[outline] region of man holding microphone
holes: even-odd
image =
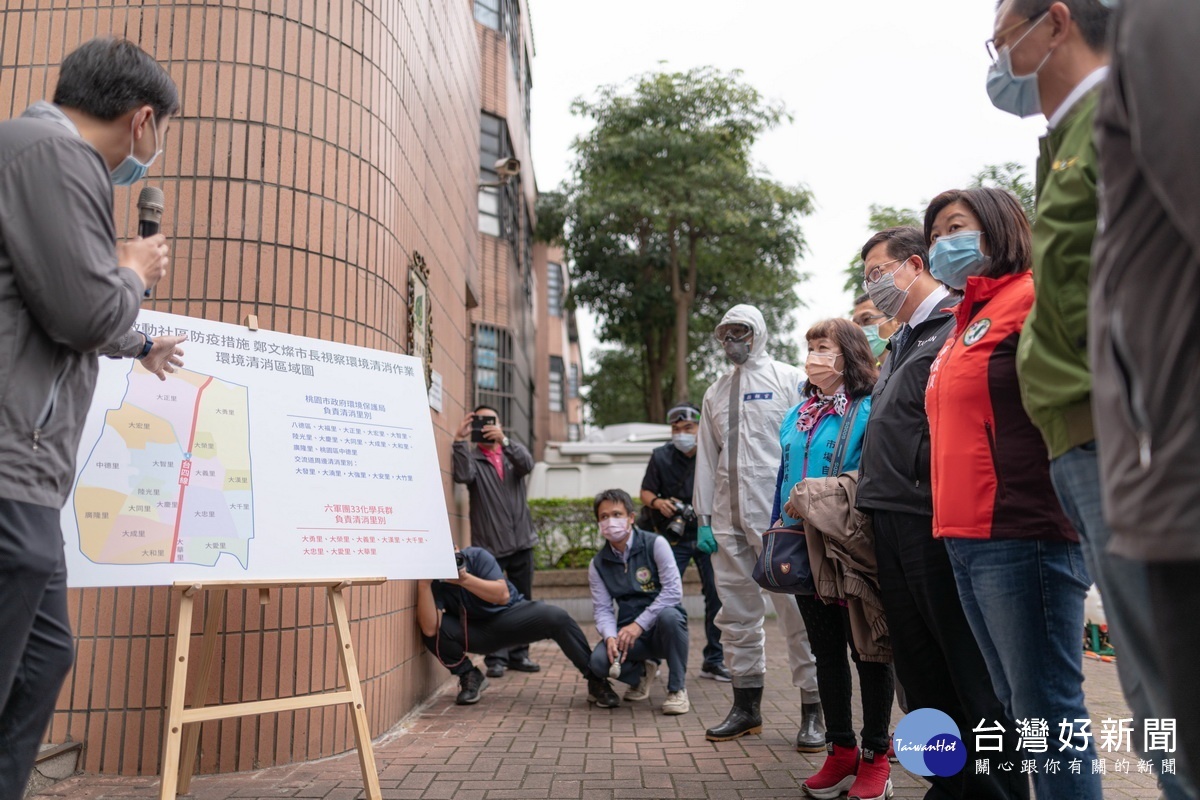
[[[153,58],[130,42],[103,37],[86,43],[63,60],[53,103],[36,102],[22,117],[0,124],[0,642],[0,800],[20,799],[74,653],[66,600],[66,573],[59,517],[74,480],[76,455],[98,370],[97,354],[136,357],[161,378],[182,364],[177,336],[153,341],[132,329],[144,292],[165,276],[169,251],[162,235],[118,244],[113,217],[113,185],[128,185],[141,178],[159,153],[170,117],[180,109],[177,90],[168,74]]]

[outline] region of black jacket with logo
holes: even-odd
[[[925,396],[931,365],[956,325],[951,308],[959,302],[957,297],[951,296],[923,322],[913,328],[901,350],[892,352],[885,362],[873,392],[871,413],[865,434],[860,465],[856,507],[865,512],[879,510],[933,516],[930,480],[930,444],[929,425],[925,407]]]

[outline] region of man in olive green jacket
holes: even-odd
[[[1002,0],[997,13],[992,47],[998,59],[989,76],[988,90],[996,107],[1023,116],[1044,113],[1050,130],[1041,138],[1037,174],[1037,218],[1032,231],[1036,298],[1018,343],[1017,364],[1024,407],[1046,441],[1054,486],[1068,516],[1079,533],[1088,571],[1103,595],[1110,635],[1120,654],[1118,666],[1122,687],[1140,730],[1144,720],[1170,717],[1163,703],[1160,672],[1149,656],[1153,649],[1144,641],[1150,601],[1146,566],[1107,553],[1111,532],[1102,514],[1099,471],[1091,409],[1092,376],[1088,358],[1088,296],[1098,212],[1098,170],[1093,128],[1100,86],[1108,74],[1107,31],[1112,11],[1100,0]],[[1172,774],[1161,776],[1164,793],[1171,799],[1188,797]],[[1137,746],[1145,740],[1140,732],[1131,738]]]

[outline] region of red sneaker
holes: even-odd
[[[863,749],[859,763],[856,778],[848,793],[848,800],[884,800],[893,796],[893,785],[890,779],[890,764],[885,754],[878,754],[873,751]]]
[[[818,800],[834,800],[856,783],[855,776],[859,760],[859,751],[857,747],[845,747],[830,743],[827,747],[827,757],[821,769],[814,775],[803,782],[802,786],[807,795]]]
[[[894,744],[892,738],[889,738],[889,744],[886,756],[887,755],[889,762],[896,763],[898,762],[898,758],[895,752],[894,748]]]

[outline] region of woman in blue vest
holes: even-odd
[[[789,411],[780,428],[782,455],[775,495],[773,516],[779,526],[800,526],[788,497],[793,486],[807,478],[836,477],[833,460],[845,424],[848,433],[837,474],[858,469],[873,390],[878,375],[875,358],[864,332],[850,320],[831,319],[816,323],[806,335],[809,352],[806,362],[805,400]],[[822,769],[802,784],[807,795],[817,798],[835,798],[848,791],[851,798],[873,800],[891,795],[888,730],[894,690],[891,664],[863,661],[851,647],[862,690],[862,752],[858,748],[852,722],[852,681],[846,653],[850,636],[849,621],[845,606],[823,601],[814,591],[809,594],[797,594],[796,601],[807,628],[816,664],[820,697],[826,725],[827,757]]]

